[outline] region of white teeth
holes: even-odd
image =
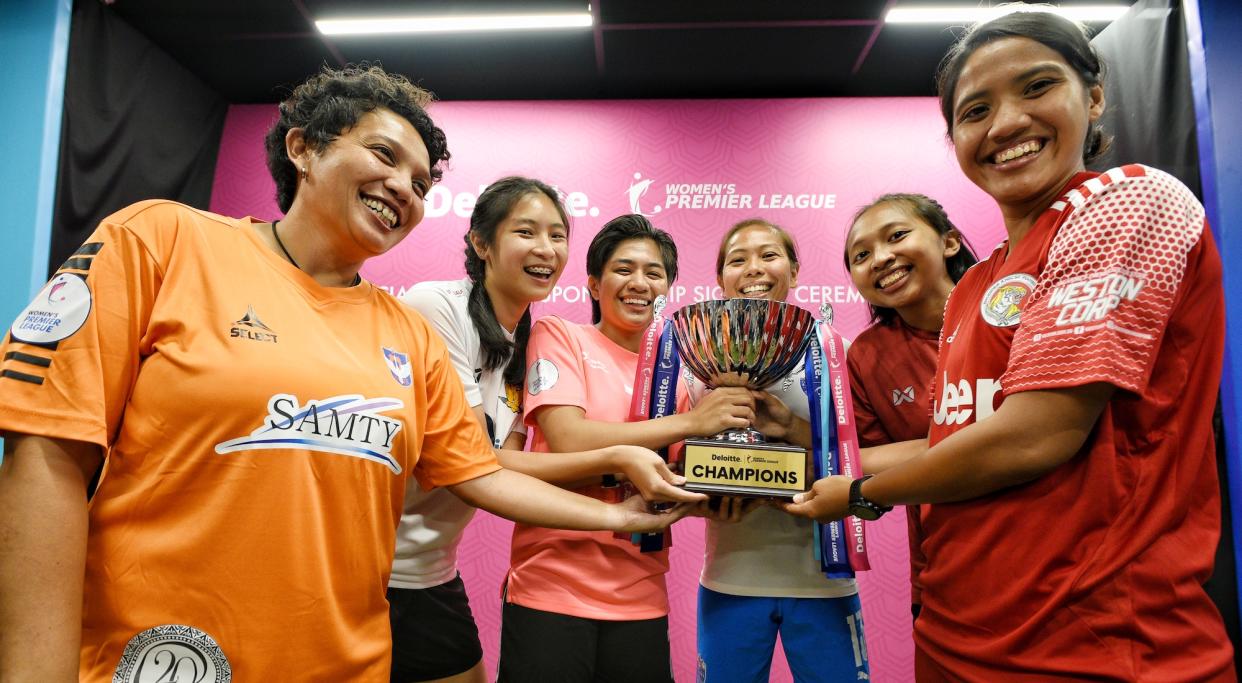
[[[368,197],[363,197],[361,202],[381,217],[388,225],[391,229],[397,225],[397,217],[395,212],[384,203]]]
[[[905,276],[908,271],[905,267],[904,268],[894,271],[880,279],[877,284],[878,288],[883,289],[893,284]]]
[[[744,294],[749,294],[771,291],[771,284],[753,284],[742,288],[741,292]]]
[[[529,267],[525,269],[529,273],[541,275],[546,276],[550,276],[553,271],[551,268],[545,267],[536,266],[532,267]]]
[[[645,306],[649,304],[649,301],[645,299],[633,298],[622,298],[623,303],[633,305],[640,305]]]
[[[1004,163],[1022,156],[1040,151],[1042,144],[1038,141],[1031,140],[993,155],[995,163]]]

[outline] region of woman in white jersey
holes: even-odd
[[[555,189],[537,179],[507,176],[491,184],[478,198],[465,239],[465,280],[423,282],[408,290],[401,300],[420,312],[442,336],[466,392],[467,401],[498,451],[502,465],[563,486],[617,472],[625,476],[650,500],[696,500],[700,497],[674,487],[682,482],[652,450],[632,446],[615,446],[582,453],[530,455],[522,451],[527,433],[520,418],[526,344],[531,325],[530,305],[547,297],[566,265],[570,222]],[[456,564],[456,553],[461,534],[476,510],[444,490],[425,491],[412,484],[407,493],[388,593],[394,645],[392,679],[394,683],[441,680],[481,682],[486,678],[478,634]]]
[[[705,555],[699,594],[697,642],[700,674],[713,683],[767,681],[778,633],[796,682],[856,680],[869,672],[863,642],[861,607],[854,579],[826,579],[814,557],[813,524],[766,505],[750,510],[751,502],[725,497],[716,516],[708,515]],[[723,237],[717,259],[717,280],[727,298],[742,297],[784,301],[797,280],[799,264],[793,239],[783,228],[761,219],[748,219],[733,226]],[[810,447],[811,443],[802,366],[756,395],[756,428],[772,438]],[[702,397],[703,386],[687,375],[691,397]]]

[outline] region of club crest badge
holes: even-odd
[[[1011,327],[1019,324],[1022,309],[1026,300],[1034,289],[1036,282],[1035,278],[1025,273],[1015,273],[1002,278],[991,285],[980,302],[980,311],[985,321],[996,327]]]
[[[412,369],[410,364],[408,355],[391,349],[386,347],[382,347],[385,363],[394,379],[400,386],[407,387],[412,384]]]

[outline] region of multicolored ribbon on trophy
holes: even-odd
[[[664,417],[676,413],[676,386],[681,367],[672,326],[663,314],[667,299],[661,295],[653,303],[654,313],[652,322],[644,334],[639,352],[628,421],[639,421]],[[628,538],[645,552],[654,552],[671,546],[671,528],[668,532],[616,534],[617,538]],[[659,455],[667,462],[669,458],[669,448],[665,447],[658,450]]]
[[[831,307],[825,304],[826,310],[821,309],[824,318],[815,325],[814,337],[806,353],[804,369],[812,435],[815,479],[838,474],[853,478],[862,474],[843,339],[831,326]],[[815,526],[815,555],[824,574],[830,578],[852,578],[856,572],[870,569],[866,547],[865,529],[862,520],[851,516],[841,520]],[[829,390],[823,391],[825,379]]]

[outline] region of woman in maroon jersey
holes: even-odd
[[[1081,26],[1047,12],[1014,12],[973,27],[949,50],[938,77],[941,106],[962,172],[998,203],[1009,239],[963,277],[948,299],[933,388],[929,439],[878,448],[898,464],[865,479],[826,478],[787,509],[821,520],[850,514],[872,520],[896,504],[921,504],[927,566],[921,574],[923,607],[915,628],[917,675],[920,681],[1234,681],[1231,649],[1220,618],[1201,586],[1212,570],[1221,517],[1211,418],[1220,382],[1224,312],[1220,260],[1198,200],[1179,181],[1160,171],[1136,165],[1089,173],[1084,166],[1107,145],[1097,122],[1104,109],[1103,67]]]
[[[856,212],[846,237],[844,259],[852,281],[870,308],[872,325],[860,334],[849,349],[848,363],[859,441],[865,447],[924,438],[928,433],[930,399],[927,391],[935,369],[939,339],[946,301],[955,284],[978,260],[941,205],[923,194],[885,194]],[[921,606],[918,574],[925,562],[920,546],[922,534],[916,505],[907,510],[911,566],[912,612],[916,617]]]

